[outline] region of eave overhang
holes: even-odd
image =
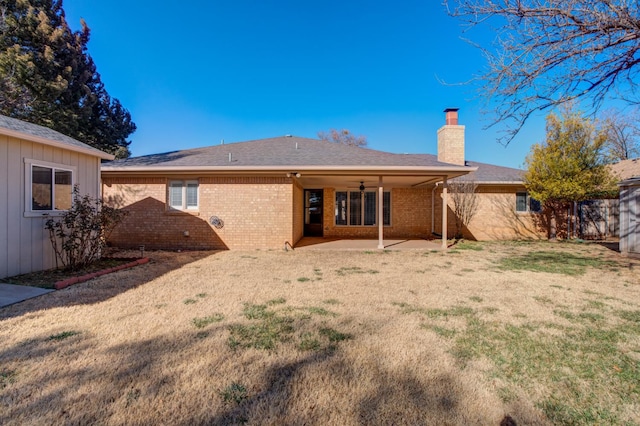
[[[477,184],[482,185],[499,185],[518,186],[524,186],[524,182],[522,181],[476,181]]]
[[[115,156],[91,147],[83,147],[70,144],[42,137],[2,127],[0,129],[0,133],[7,136],[38,143],[54,147],[76,152],[93,156],[106,160],[114,160]]]
[[[102,174],[106,176],[147,175],[194,175],[201,174],[224,175],[266,175],[270,176],[294,173],[306,174],[316,176],[431,176],[450,179],[476,171],[478,167],[456,166],[317,166],[298,166],[294,165],[284,166],[255,166],[251,167],[241,166],[115,166],[103,165]]]
[[[636,186],[640,186],[640,177],[634,177],[622,181],[617,183],[618,187]]]

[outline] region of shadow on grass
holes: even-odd
[[[448,420],[473,419],[480,424],[496,424],[496,418],[488,418],[481,412],[467,413],[468,404],[460,404],[456,391],[465,385],[455,375],[445,372],[428,381],[407,370],[399,373],[378,362],[370,363],[351,359],[338,349],[304,353],[303,356],[276,361],[265,352],[256,352],[251,357],[239,358],[237,352],[213,345],[207,339],[162,337],[121,344],[97,351],[92,340],[100,337],[81,332],[62,342],[44,336],[0,351],[0,362],[17,366],[15,383],[0,388],[0,424],[29,423],[92,424],[96,423],[229,425],[234,424],[325,424],[339,420],[349,424],[374,425],[399,424],[446,424]],[[224,404],[218,390],[224,386],[216,370],[223,365],[241,374],[254,367],[256,362],[265,364],[264,370],[246,383],[251,390],[239,403]],[[60,368],[51,367],[47,373],[31,378],[24,370],[41,361],[44,369],[51,358],[66,359]],[[220,325],[209,328],[210,336],[227,332],[227,326]],[[360,385],[361,380],[370,382],[369,390],[363,391]]]
[[[102,302],[153,280],[173,270],[178,269],[188,264],[218,253],[220,251],[200,251],[176,253],[147,251],[146,255],[151,260],[146,264],[109,274],[53,292],[15,304],[0,308],[0,320],[11,318],[46,309],[79,305],[87,305]]]
[[[560,274],[572,276],[579,276],[585,274],[588,268],[600,269],[607,270],[620,267],[618,262],[610,260],[605,260],[591,256],[585,256],[563,251],[530,251],[521,255],[506,257],[499,260],[498,269],[505,270],[543,272]]]
[[[598,242],[593,242],[593,244],[596,244],[606,248],[617,253],[621,252],[620,251],[619,246],[619,242],[617,241],[596,241]]]

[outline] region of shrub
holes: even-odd
[[[65,269],[76,270],[99,259],[106,244],[106,240],[117,224],[121,222],[128,212],[118,209],[103,205],[102,200],[93,198],[88,195],[81,196],[77,184],[73,190],[73,203],[71,208],[59,217],[47,219],[45,227],[49,232],[50,239],[56,256],[56,268],[60,268],[60,263]]]

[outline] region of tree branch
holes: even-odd
[[[481,78],[480,96],[487,100],[484,106],[496,116],[489,127],[499,123],[506,125],[508,129],[503,142],[509,143],[533,113],[580,99],[590,99],[592,110],[597,110],[607,99],[616,97],[616,89],[631,92],[618,97],[633,103],[639,102],[636,91],[638,67],[640,60],[640,4],[633,0],[456,0],[445,1],[449,15],[459,18],[470,28],[493,21],[499,21],[498,36],[490,49],[482,48],[490,68]],[[456,3],[455,9],[449,6],[449,2]]]

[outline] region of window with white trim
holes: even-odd
[[[168,205],[170,209],[181,210],[198,210],[198,201],[199,197],[198,193],[199,185],[198,181],[192,180],[185,181],[183,180],[175,180],[168,183]]]
[[[75,183],[76,167],[30,159],[25,159],[25,215],[30,216],[36,216],[69,210],[71,208],[73,200],[73,187]]]
[[[533,198],[526,192],[516,192],[516,212],[541,212],[541,205],[539,201]]]
[[[335,224],[341,226],[372,226],[377,224],[378,204],[378,195],[377,191],[336,191],[335,196]],[[391,223],[390,207],[391,201],[390,192],[383,192],[383,224],[388,227]]]

